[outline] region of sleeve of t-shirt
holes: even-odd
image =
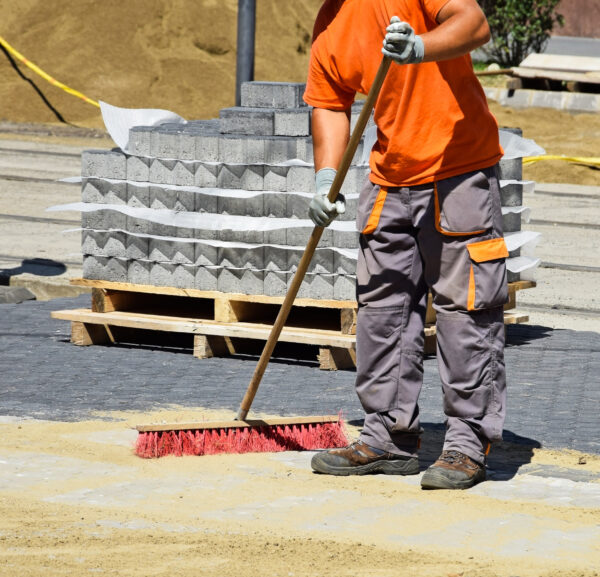
[[[356,91],[343,81],[337,69],[335,58],[330,55],[326,49],[325,34],[322,34],[315,42],[312,47],[304,100],[309,106],[334,110],[347,110],[352,104],[355,98]]]
[[[437,21],[437,16],[440,11],[450,0],[421,0],[422,5],[425,12],[429,16],[432,21]]]

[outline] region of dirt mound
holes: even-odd
[[[58,4],[41,0],[0,1],[3,23],[0,33],[9,44],[56,79],[96,100],[103,100],[117,106],[136,108],[167,108],[189,119],[215,117],[220,108],[234,105],[237,14],[237,0],[105,0],[100,3],[93,0],[69,0]],[[305,81],[311,30],[321,0],[299,0],[284,3],[273,0],[261,0],[257,5],[256,54],[255,75],[258,80]],[[54,122],[57,117],[32,86],[19,75],[5,55],[0,53],[0,119],[16,122]],[[102,126],[99,110],[50,85],[20,63],[23,74],[36,84],[52,106],[69,122],[94,127]]]
[[[102,100],[117,106],[135,108],[166,108],[188,119],[217,117],[220,109],[234,105],[237,14],[237,0],[103,0],[64,0],[57,11],[57,3],[40,0],[0,1],[3,23],[0,34],[22,54],[58,80],[96,100]],[[255,78],[260,80],[305,82],[312,25],[322,0],[298,0],[291,2],[260,0],[257,4],[256,53]],[[57,123],[62,116],[69,123],[92,128],[104,128],[99,110],[51,85],[20,63],[16,69],[7,54],[0,54],[0,120],[21,123]],[[597,156],[600,148],[600,114],[575,115],[549,109],[516,111],[491,104],[501,126],[521,127],[526,137],[534,139],[551,154],[575,156]],[[588,167],[557,161],[545,161],[525,169],[525,177],[540,181],[598,185],[598,171]]]

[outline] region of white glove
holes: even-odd
[[[397,16],[393,16],[387,29],[387,33],[384,38],[382,51],[384,55],[390,58],[395,62],[399,64],[405,64],[418,63],[422,61],[424,57],[424,45],[421,37],[415,34],[411,26],[407,23],[400,20]]]
[[[345,198],[342,194],[338,194],[336,201],[332,204],[328,199],[328,194],[336,175],[336,170],[331,168],[323,168],[317,172],[315,176],[316,192],[310,204],[308,213],[310,218],[317,226],[326,227],[340,214],[345,213]]]

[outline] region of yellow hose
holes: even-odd
[[[539,156],[527,157],[523,158],[523,164],[524,166],[536,163],[537,162],[545,160],[561,160],[573,163],[584,164],[589,166],[600,167],[600,157],[570,157],[559,155],[545,155]]]
[[[63,84],[52,77],[42,70],[36,65],[27,59],[9,44],[0,35],[0,44],[10,53],[16,58],[40,76],[55,86],[70,94],[82,99],[86,102],[100,108],[100,106],[98,102],[71,88]]]

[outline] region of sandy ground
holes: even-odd
[[[488,482],[469,492],[423,492],[416,479],[382,476],[339,478],[311,474],[308,465],[310,453],[249,454],[143,460],[133,455],[131,445],[137,434],[132,428],[133,424],[231,418],[228,414],[178,410],[150,415],[119,414],[88,422],[70,423],[27,421],[0,423],[3,444],[0,454],[0,575],[13,576],[112,574],[132,576],[167,575],[235,576],[239,575],[458,576],[480,577],[505,576],[597,576],[600,563],[600,485],[596,483],[571,483],[520,475],[505,483]],[[534,451],[530,464],[600,475],[600,458],[571,452]],[[503,445],[499,459],[506,463],[524,447]],[[512,484],[522,486],[515,497],[498,490]],[[531,489],[533,483],[544,491]]]

